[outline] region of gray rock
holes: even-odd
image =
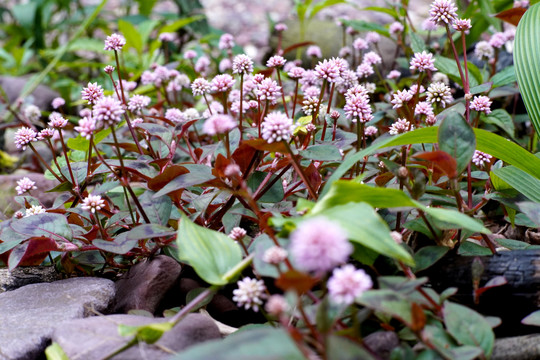
[[[140,316],[119,314],[115,315],[102,316],[68,321],[57,326],[52,336],[52,341],[57,342],[71,360],[101,360],[126,344],[131,338],[118,335],[118,325],[139,326],[152,323],[165,322],[166,318],[152,318]],[[167,332],[154,344],[141,343],[113,357],[114,360],[128,360],[149,359],[156,360],[168,358],[172,355],[166,349],[174,352],[178,352],[190,346],[209,340],[221,338],[218,328],[210,318],[200,314],[190,314],[171,330]]]
[[[11,291],[0,294],[0,355],[0,359],[9,360],[31,360],[36,359],[41,355],[48,343],[54,328],[59,322],[71,319],[81,318],[93,315],[95,311],[104,312],[109,308],[114,297],[114,284],[111,280],[96,278],[73,278],[51,283],[33,284]]]
[[[497,339],[496,339],[491,360],[532,360],[540,358],[540,334],[531,334],[529,335]]]
[[[149,261],[143,261],[130,268],[130,270],[121,279],[116,282],[117,295],[116,296],[116,304],[114,312],[122,312],[126,313],[130,310],[145,310],[154,314],[165,295],[175,284],[181,272],[181,266],[177,261],[170,257],[164,255],[160,255]]]
[[[0,293],[17,289],[26,285],[47,282],[51,282],[60,280],[60,274],[58,274],[52,266],[27,266],[29,267],[21,266],[23,267],[18,267],[11,271],[6,268],[0,268]]]
[[[18,97],[28,81],[28,78],[22,77],[0,76],[0,84],[6,93],[7,96],[10,103],[13,103]],[[45,110],[51,107],[51,103],[53,99],[60,96],[60,94],[44,85],[38,85],[31,95],[32,99],[32,103],[42,110]]]
[[[382,359],[390,359],[390,354],[394,348],[398,347],[400,342],[399,338],[395,332],[389,331],[381,331],[370,334],[363,339],[365,344],[368,347]]]

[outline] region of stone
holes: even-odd
[[[57,281],[61,279],[60,274],[55,271],[54,267],[50,266],[21,266],[23,267],[18,267],[11,271],[6,268],[0,268],[0,293],[17,289],[26,285],[47,282]]]
[[[96,278],[72,278],[50,283],[33,284],[11,291],[0,294],[0,355],[0,359],[7,360],[31,360],[38,359],[48,344],[55,326],[62,321],[86,317],[93,315],[97,312],[104,312],[109,309],[114,298],[114,284],[111,280]]]
[[[105,358],[124,345],[132,338],[122,337],[118,332],[118,325],[139,326],[154,323],[160,323],[168,320],[164,318],[153,318],[133,315],[115,314],[68,321],[58,325],[55,329],[51,339],[60,345],[69,359],[100,360]],[[174,352],[178,352],[196,344],[209,340],[221,338],[218,328],[210,318],[200,314],[190,314],[164,335],[154,344],[140,343],[113,357],[112,360],[129,360],[148,359],[157,360],[170,358],[171,353],[163,350],[167,349]]]
[[[531,360],[540,358],[540,334],[531,334],[529,335],[512,337],[496,339],[494,344],[493,353],[491,357],[492,360],[506,360],[510,359],[515,360]]]
[[[382,359],[390,359],[390,354],[394,348],[398,347],[400,342],[399,338],[395,332],[389,331],[379,331],[369,335],[364,338],[364,344]]]
[[[179,263],[171,257],[164,255],[159,255],[151,260],[145,260],[133,266],[121,279],[116,282],[117,293],[116,298],[115,313],[126,313],[130,310],[146,310],[154,315],[165,295],[176,283],[179,277],[181,271],[181,267]]]
[[[8,98],[9,102],[13,104],[19,96],[28,81],[28,78],[22,77],[0,76],[0,85],[4,90]],[[32,103],[42,110],[46,110],[51,108],[51,103],[53,99],[61,95],[59,93],[44,85],[38,85],[31,95],[32,99],[31,103]]]

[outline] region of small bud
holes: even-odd
[[[402,166],[402,167],[399,168],[398,173],[398,177],[402,179],[404,179],[408,177],[409,173],[407,168]]]

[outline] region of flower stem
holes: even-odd
[[[283,104],[284,109],[287,116],[288,118],[289,116],[287,106],[285,99],[284,89],[283,87],[279,69],[276,69],[277,76],[279,84],[279,85],[281,88],[281,92]]]
[[[293,166],[305,185],[311,197],[316,201],[318,197],[311,183],[307,177],[304,173],[298,160],[295,156],[289,144],[285,141],[282,143],[284,143],[286,147],[291,161]]]

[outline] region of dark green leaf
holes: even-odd
[[[514,123],[511,116],[506,110],[502,109],[497,109],[493,111],[488,115],[482,115],[481,118],[483,122],[496,125],[506,132],[511,138],[514,138],[515,128]]]
[[[451,155],[457,161],[457,171],[459,175],[467,166],[470,162],[476,148],[476,140],[475,135],[470,125],[465,120],[463,116],[455,112],[451,112],[442,122],[439,127],[438,136],[439,149]]]
[[[162,196],[157,196],[153,191],[147,190],[143,195],[139,197],[140,202],[146,214],[151,222],[157,224],[166,225],[169,221],[172,208],[172,201],[170,197],[164,195]]]
[[[188,218],[182,214],[177,237],[177,242],[179,254],[179,258],[183,261],[191,265],[200,277],[208,283],[216,285],[224,285],[228,283],[227,273],[233,269],[242,259],[241,251],[239,245],[230,238],[222,233],[204,228],[195,224]]]
[[[448,331],[457,341],[463,345],[478,346],[482,348],[485,356],[489,358],[492,353],[495,337],[490,325],[483,316],[465,306],[449,302],[445,302],[443,309],[444,320]]]
[[[380,311],[398,319],[408,325],[412,325],[412,319],[411,304],[406,298],[391,290],[371,290],[363,293],[356,301],[356,302],[373,310]]]
[[[203,344],[191,346],[188,350],[178,353],[169,360],[251,360],[255,359],[260,360],[275,360],[279,359],[296,360],[304,360],[305,358],[286,331],[282,329],[274,328],[266,326],[256,328],[232,334],[224,340],[218,340],[208,341]]]
[[[66,217],[64,215],[56,213],[43,213],[30,216],[11,222],[11,228],[18,233],[30,237],[49,237],[55,240],[59,240],[66,239],[71,241],[73,238],[73,232],[67,221]]]
[[[510,84],[516,82],[516,74],[514,66],[509,66],[507,67],[501,71],[496,73],[491,79],[493,83],[493,88],[494,88]]]
[[[483,256],[492,255],[491,251],[486,247],[477,244],[469,241],[464,241],[460,246],[458,252],[458,254],[465,256]]]
[[[107,241],[100,239],[93,240],[93,245],[102,250],[118,254],[124,254],[131,250],[136,245],[139,240],[161,237],[166,237],[174,235],[176,232],[169,228],[155,224],[142,224],[126,232],[121,233],[116,236],[113,241]]]
[[[532,202],[521,202],[517,204],[520,210],[532,221],[539,227],[540,227],[540,204]],[[0,237],[1,239],[1,234]]]
[[[356,360],[358,359],[367,360],[376,359],[361,346],[357,343],[350,340],[346,338],[334,335],[330,335],[327,339],[326,349],[328,356],[328,360]]]
[[[121,19],[118,22],[118,27],[120,32],[125,36],[126,40],[126,47],[133,47],[137,52],[140,56],[142,54],[143,46],[142,39],[136,27],[131,23]]]
[[[411,47],[414,53],[418,53],[423,51],[426,50],[426,46],[424,40],[415,32],[411,31],[409,31],[409,35],[411,42]]]
[[[302,157],[307,159],[321,161],[338,161],[342,159],[342,157],[339,151],[335,146],[329,145],[313,145],[299,152],[302,156]]]
[[[258,199],[262,202],[275,203],[280,202],[284,197],[284,192],[282,182],[278,179],[269,190],[265,192],[263,196]],[[268,174],[265,172],[259,171],[255,171],[249,178],[247,182],[248,187],[254,192],[258,189],[259,186],[264,180]],[[277,177],[273,174],[270,178],[270,182]]]
[[[444,246],[427,246],[422,248],[414,254],[413,258],[416,265],[414,269],[416,272],[427,269],[434,264],[439,260],[448,252],[449,248]]]
[[[488,82],[474,87],[470,89],[470,93],[473,95],[487,92],[492,88],[493,84],[492,82]]]

